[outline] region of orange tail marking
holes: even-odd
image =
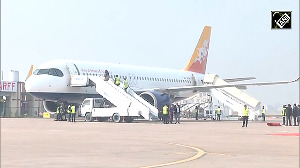
[[[189,63],[184,70],[198,73],[205,74],[207,60],[209,47],[211,31],[211,27],[209,26],[205,26],[203,30],[202,34],[195,49],[193,54],[189,62]]]
[[[33,65],[31,65],[31,67],[28,73],[26,80],[33,74]]]

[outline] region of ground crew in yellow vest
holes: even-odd
[[[249,109],[248,110],[247,105],[244,105],[243,114],[243,126],[241,127],[245,127],[246,125],[246,128],[248,123]]]
[[[68,115],[68,122],[72,121],[70,120],[71,118],[71,105],[68,105],[67,111]]]
[[[120,79],[118,75],[115,76],[115,82],[114,80],[115,85],[119,86],[120,84]]]
[[[169,119],[168,114],[168,107],[166,104],[163,108],[163,122],[164,124],[168,124],[168,117]]]
[[[265,112],[266,110],[264,106],[262,108],[262,120],[265,121]]]
[[[71,115],[72,113],[71,121],[74,122],[75,122],[75,117],[76,113],[75,109],[75,105],[72,105],[71,108]]]
[[[221,110],[219,105],[218,107],[217,110],[217,121],[220,121]]]
[[[286,105],[283,105],[282,111],[282,115],[283,123],[282,125],[285,125],[286,113]]]
[[[61,119],[60,106],[57,107],[56,116],[56,121],[62,120]]]
[[[129,86],[127,79],[125,77],[124,84],[124,89],[126,93],[127,91],[127,89]]]

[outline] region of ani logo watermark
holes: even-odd
[[[290,11],[271,11],[271,16],[272,24],[271,22],[272,29],[291,29],[292,12]]]

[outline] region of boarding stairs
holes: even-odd
[[[127,88],[127,92],[123,89],[123,85],[122,83],[118,86],[116,86],[112,80],[105,81],[103,77],[95,76],[74,76],[74,74],[71,78],[71,86],[75,87],[82,86],[95,85],[96,89],[97,92],[105,98],[116,106],[128,111],[128,113],[132,113],[133,114],[137,113],[147,120],[157,119],[158,117],[158,109],[153,106],[141,97],[134,92],[131,88]]]
[[[241,90],[235,87],[225,87],[221,88],[218,88],[210,89],[212,95],[226,106],[230,108],[234,111],[238,113],[239,117],[243,115],[243,110],[245,103],[249,109],[250,113],[250,119],[254,120],[255,116],[255,112],[256,114],[258,109],[259,110],[261,102],[250,96]],[[219,75],[211,74],[206,74],[203,81],[204,85],[227,85],[229,84],[222,79],[217,76]]]
[[[211,96],[209,94],[205,93],[198,93],[192,96],[182,100],[177,103],[182,106],[181,109],[183,111],[189,111],[189,110],[194,108],[198,105],[200,105],[200,107],[204,109],[204,108],[208,106],[212,103],[211,100]]]

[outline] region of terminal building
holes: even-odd
[[[25,83],[19,81],[19,72],[17,71],[13,71],[13,70],[9,72],[7,81],[1,81],[0,84],[0,117],[38,117],[45,111],[43,107],[43,103],[42,100],[37,99],[27,93],[26,92],[25,87]]]

